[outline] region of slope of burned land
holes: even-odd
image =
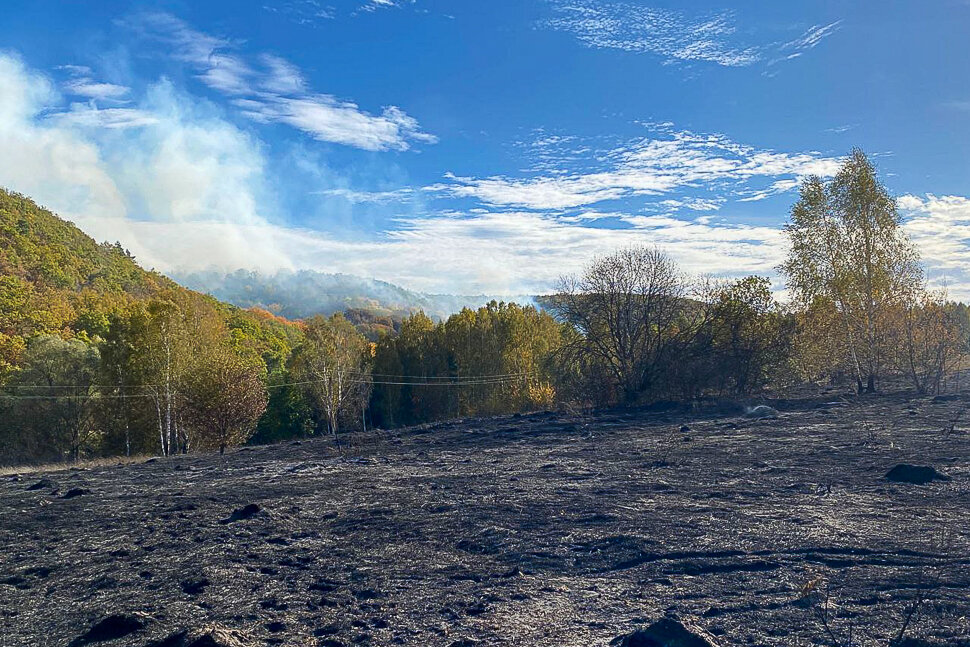
[[[970,645],[970,438],[960,427],[964,397],[918,398],[900,394],[851,398],[830,396],[776,403],[780,418],[753,420],[716,410],[693,413],[618,411],[581,415],[552,413],[448,423],[361,436],[339,455],[328,440],[242,449],[226,456],[190,455],[138,464],[4,477],[0,490],[0,645],[395,645],[603,645],[670,612],[690,617],[725,645],[807,645],[845,641],[851,629],[853,644],[889,644],[917,599],[921,599],[906,635],[932,645]],[[885,474],[899,463],[933,466],[946,478],[921,485],[889,481]]]

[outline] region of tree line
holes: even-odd
[[[969,309],[928,286],[917,251],[906,235],[894,200],[880,183],[870,160],[854,150],[833,179],[806,178],[784,231],[790,246],[780,269],[789,295],[784,304],[776,300],[769,278],[754,276],[731,280],[689,276],[660,248],[630,247],[596,258],[579,275],[563,277],[555,293],[528,305],[495,302],[436,321],[418,311],[378,336],[340,314],[289,322],[261,310],[242,311],[180,289],[155,290],[149,299],[125,300],[105,311],[79,309],[72,328],[31,335],[4,373],[0,402],[0,461],[10,463],[82,459],[95,456],[181,453],[316,435],[340,436],[346,430],[412,425],[453,417],[494,415],[567,405],[600,406],[716,396],[744,397],[767,388],[806,382],[851,380],[859,393],[876,391],[887,377],[904,379],[919,393],[937,393],[967,352]]]

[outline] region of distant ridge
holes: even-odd
[[[338,273],[326,273],[310,270],[289,271],[283,270],[271,274],[242,270],[227,273],[216,270],[190,272],[170,272],[169,276],[182,285],[203,292],[242,308],[258,307],[289,319],[299,319],[319,314],[327,315],[354,309],[360,309],[397,318],[419,310],[434,318],[443,319],[465,308],[477,308],[494,299],[530,304],[533,300],[531,296],[500,297],[485,295],[453,295],[431,294],[413,291],[385,281]]]

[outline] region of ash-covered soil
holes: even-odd
[[[970,440],[959,418],[970,396],[931,399],[901,394],[840,398],[832,392],[820,398],[775,403],[780,419],[751,420],[717,410],[682,413],[615,411],[584,415],[551,413],[455,422],[362,436],[340,455],[328,440],[154,460],[144,464],[4,477],[0,483],[0,646],[353,645],[604,645],[673,611],[713,634],[722,645],[780,645],[847,644],[888,645],[920,598],[905,635],[935,645],[970,645]],[[885,474],[899,462],[932,466],[951,480],[918,485],[888,481]]]

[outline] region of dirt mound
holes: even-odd
[[[178,631],[159,641],[149,644],[148,647],[250,647],[254,644],[241,632],[214,625],[196,629]]]
[[[249,504],[233,511],[230,516],[220,521],[221,524],[227,524],[252,518],[261,512],[260,506],[256,504]]]
[[[641,629],[615,639],[610,644],[616,647],[718,647],[718,643],[713,636],[694,622],[671,617],[667,617],[655,622],[645,629]]]
[[[143,614],[112,614],[99,621],[86,632],[71,642],[69,647],[80,647],[90,644],[119,639],[147,628],[150,618]]]
[[[894,482],[900,482],[920,485],[924,485],[936,480],[945,481],[949,481],[950,477],[940,473],[935,468],[928,466],[921,466],[906,464],[898,464],[891,469],[886,475],[887,479]]]

